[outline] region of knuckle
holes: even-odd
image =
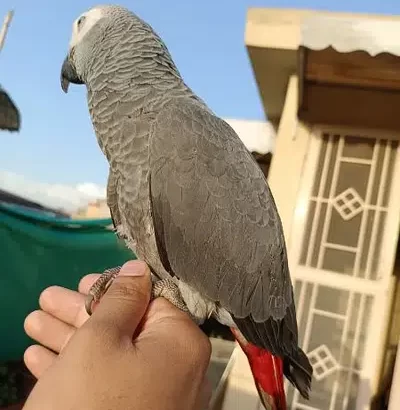
[[[23,355],[23,359],[28,368],[30,368],[33,362],[34,365],[37,354],[38,347],[37,345],[31,345],[25,350]]]
[[[87,341],[91,341],[91,339],[95,340],[98,338],[93,338],[93,335],[99,335],[99,326],[96,322],[94,323],[89,319],[86,324],[79,329],[78,328],[77,334],[81,340],[81,343],[85,343]]]
[[[103,357],[107,356],[113,351],[116,342],[115,338],[110,330],[110,324],[106,322],[100,321],[89,321],[77,331],[79,336],[79,342],[83,350],[89,354],[96,356],[100,355]]]
[[[26,332],[30,335],[32,331],[38,327],[38,323],[40,322],[42,312],[40,310],[36,310],[32,312],[25,318],[24,323],[24,328]]]
[[[90,275],[85,275],[87,276],[82,277],[79,282],[78,285],[78,290],[81,291],[81,288],[82,290],[85,284],[86,284],[87,278]]]
[[[182,333],[180,340],[181,340],[181,348],[186,360],[190,362],[193,366],[202,368],[205,366],[207,366],[210,359],[211,353],[211,344],[208,337],[192,322],[192,326],[187,326],[186,331]]]
[[[194,351],[193,355],[197,363],[201,363],[208,364],[209,361],[211,356],[211,344],[208,337],[201,332],[200,331],[201,334],[196,341],[194,345]]]
[[[87,293],[87,291],[90,287],[95,281],[101,274],[97,273],[91,273],[86,275],[81,278],[78,284],[78,289],[80,292],[84,292]]]
[[[126,277],[120,277],[115,280],[106,293],[106,297],[110,299],[116,299],[132,303],[148,303],[150,296],[150,291],[149,287],[145,288],[142,284],[136,282],[130,278]]]
[[[51,296],[54,291],[59,287],[57,286],[51,286],[46,288],[40,293],[39,298],[39,305],[42,306],[46,304],[48,300]]]

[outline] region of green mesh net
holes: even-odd
[[[135,257],[115,235],[110,229],[111,219],[73,220],[55,217],[14,205],[0,203],[0,347],[0,360],[20,359],[26,347],[33,342],[24,334],[23,323],[27,314],[38,308],[38,298],[42,290],[51,285],[57,285],[76,289],[81,277],[88,273],[101,272],[107,268],[119,265]]]

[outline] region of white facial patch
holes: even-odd
[[[101,8],[93,8],[88,11],[82,14],[74,21],[72,29],[72,34],[71,39],[69,45],[70,49],[78,44],[92,27],[103,17],[104,10]]]

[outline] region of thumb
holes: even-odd
[[[151,289],[151,282],[150,271],[146,263],[139,261],[130,261],[123,265],[118,275],[102,298],[100,303],[93,313],[90,320],[93,325],[104,325],[110,331],[119,333],[119,336],[127,336],[132,337],[136,329],[143,317],[150,301]]]

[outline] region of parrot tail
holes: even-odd
[[[247,356],[260,399],[266,410],[286,410],[286,399],[284,387],[283,368],[283,362],[281,358],[274,356],[268,351],[258,347],[248,342],[240,332],[236,329],[232,328],[231,330],[242,349]]]
[[[305,399],[309,400],[309,391],[310,391],[313,369],[307,357],[304,352],[299,348],[296,355],[294,358],[288,358],[284,362],[284,374],[293,385],[298,389],[300,393]]]

